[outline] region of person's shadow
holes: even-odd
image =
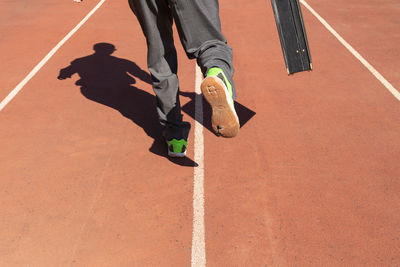
[[[149,137],[153,138],[154,141],[149,150],[153,153],[166,158],[175,163],[184,166],[198,166],[195,162],[188,157],[182,158],[170,158],[167,154],[167,147],[162,134],[162,129],[159,123],[156,111],[156,101],[155,96],[134,86],[136,82],[135,77],[147,83],[151,84],[151,76],[145,71],[131,61],[110,55],[116,50],[114,45],[107,43],[96,43],[93,48],[95,52],[91,55],[73,60],[70,65],[60,70],[58,79],[62,80],[70,77],[77,72],[80,78],[75,84],[80,87],[81,92],[86,98],[117,110],[124,116],[129,119],[142,128]]]

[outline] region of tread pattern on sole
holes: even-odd
[[[212,111],[212,127],[216,134],[225,137],[234,137],[238,134],[239,128],[239,121],[236,113],[233,106],[233,102],[232,105],[229,100],[230,97],[225,85],[223,83],[218,77],[214,76],[209,76],[203,80],[201,86],[201,90],[206,100],[210,104]]]

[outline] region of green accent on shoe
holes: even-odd
[[[233,97],[233,95],[232,86],[229,81],[228,79],[221,68],[213,67],[214,68],[210,68],[206,76],[216,76],[222,80],[225,84],[232,99]]]
[[[169,141],[167,141],[168,149],[170,152],[177,153],[185,153],[188,143],[186,140],[182,139],[178,140],[177,139],[173,139]]]

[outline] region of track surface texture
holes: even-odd
[[[146,65],[146,44],[139,25],[125,0],[107,0],[93,15],[56,53],[0,112],[0,266],[190,266],[192,250],[194,169],[204,167],[204,189],[205,259],[208,266],[400,266],[400,102],[302,5],[314,67],[313,71],[287,76],[270,1],[219,0],[223,31],[234,50],[235,78],[238,94],[236,106],[242,126],[237,137],[226,139],[217,136],[211,131],[210,109],[204,101],[204,164],[199,165],[194,154],[195,95],[194,91],[196,75],[195,62],[188,60],[178,44],[180,82],[184,119],[192,124],[187,159],[169,159],[161,137],[154,107],[155,102]],[[13,90],[48,52],[96,6],[98,1],[4,1],[0,2],[0,102]],[[309,4],[348,42],[396,88],[400,89],[400,3],[395,0],[307,0]],[[73,76],[63,80],[57,79],[61,69],[68,69]],[[111,44],[117,49],[110,56],[100,53]],[[107,43],[97,53],[92,48],[97,43]]]

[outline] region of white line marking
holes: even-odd
[[[40,61],[22,81],[16,86],[0,104],[0,111],[20,92],[23,88],[37,73],[48,61],[59,49],[85,22],[95,13],[106,0],[101,0],[75,27]]]
[[[204,152],[203,121],[203,107],[200,86],[202,79],[202,74],[198,65],[196,68],[195,97],[195,130],[194,153],[194,161],[199,165],[194,168],[194,181],[193,204],[193,223],[192,244],[191,267],[202,267],[206,266],[205,241],[204,209]]]
[[[301,3],[320,21],[328,30],[330,32],[360,61],[386,88],[391,92],[396,99],[400,101],[400,92],[388,81],[362,56],[346,41],[326,22],[326,20],[321,17],[305,0],[300,0]]]

